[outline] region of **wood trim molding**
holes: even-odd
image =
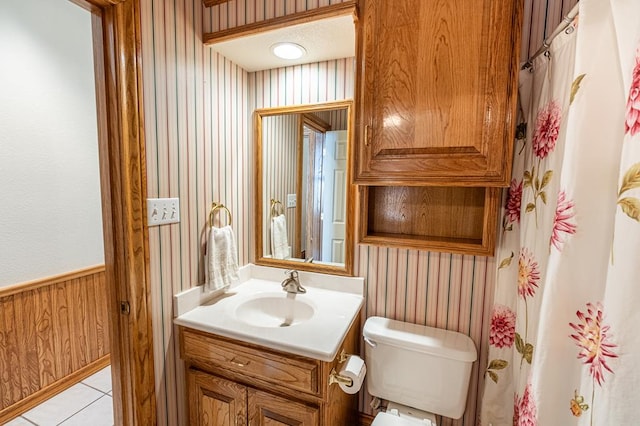
[[[106,367],[110,365],[110,355],[105,355],[103,357],[46,387],[41,389],[35,393],[20,401],[0,411],[0,424],[7,422],[31,409],[61,392],[78,383]]]
[[[156,424],[155,377],[153,354],[149,268],[148,232],[145,224],[146,209],[146,170],[142,90],[140,8],[140,0],[107,1],[103,0],[85,0],[98,10],[93,12],[93,37],[98,123],[99,154],[105,255],[105,268],[109,305],[114,413],[114,423],[118,425]],[[126,312],[121,313],[121,305],[128,306]]]
[[[118,4],[128,0],[68,0],[77,5],[94,14],[100,15],[103,8],[107,8]]]
[[[2,298],[27,291],[31,290],[35,290],[41,287],[53,285],[63,282],[72,280],[81,277],[106,271],[104,265],[97,265],[61,274],[21,283],[16,284],[0,288],[0,298]]]
[[[203,5],[206,7],[210,7],[222,4],[227,3],[231,0],[203,0]]]
[[[244,25],[210,33],[203,34],[203,43],[207,45],[239,38],[262,32],[274,30],[293,25],[297,25],[338,16],[353,15],[355,20],[357,17],[357,0],[349,0],[344,2],[296,13]]]
[[[356,187],[351,182],[351,168],[347,168],[347,210],[346,214],[347,220],[345,235],[345,263],[343,267],[327,264],[303,262],[296,262],[288,260],[274,259],[265,257],[263,242],[263,195],[261,190],[255,192],[254,197],[256,211],[255,222],[255,254],[254,263],[258,265],[277,267],[287,269],[294,268],[298,270],[325,273],[352,277],[354,264],[355,231],[356,215]],[[255,188],[262,188],[263,182],[263,174],[262,153],[263,149],[262,136],[262,117],[266,116],[290,113],[315,112],[336,109],[347,109],[349,125],[347,163],[351,162],[353,139],[353,100],[344,100],[323,103],[258,109],[254,111],[254,167],[256,182]]]

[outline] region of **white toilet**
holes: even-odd
[[[379,317],[369,317],[365,323],[363,333],[365,344],[365,360],[367,367],[366,383],[369,395],[389,401],[386,412],[381,412],[375,418],[371,426],[415,426],[419,425],[436,426],[435,414],[456,419],[464,414],[472,364],[477,358],[476,348],[472,340],[467,336],[456,332],[397,321]]]

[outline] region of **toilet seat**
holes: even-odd
[[[400,417],[396,414],[393,414],[385,412],[380,412],[374,419],[371,426],[432,426],[433,424],[430,420],[426,419],[422,420]]]

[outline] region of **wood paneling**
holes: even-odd
[[[108,321],[106,314],[107,294],[104,265],[63,275],[8,287],[0,295],[0,423],[24,411],[64,387],[72,384],[85,374],[97,370],[96,365],[103,366],[109,363],[109,338],[106,332]]]

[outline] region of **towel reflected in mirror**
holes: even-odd
[[[271,251],[273,259],[286,259],[290,257],[290,247],[288,243],[287,226],[286,218],[284,214],[281,214],[271,218]]]

